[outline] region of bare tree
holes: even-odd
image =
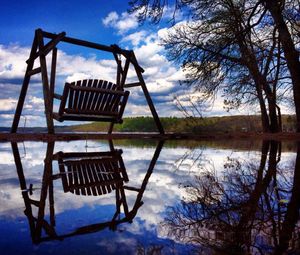
[[[169,208],[168,215],[162,224],[167,229],[170,236],[184,242],[198,244],[218,251],[222,254],[268,253],[272,251],[276,254],[282,254],[286,251],[297,253],[299,248],[297,244],[300,238],[297,234],[299,230],[299,197],[300,193],[298,188],[300,179],[298,170],[300,159],[300,144],[298,144],[296,163],[292,162],[290,166],[294,165],[294,172],[289,168],[285,171],[279,167],[281,156],[281,143],[273,141],[269,142],[262,142],[260,162],[229,158],[224,165],[224,170],[220,169],[216,171],[207,171],[196,177],[194,181],[182,186],[186,188],[186,197],[176,206]],[[264,249],[268,246],[268,251]]]
[[[207,1],[185,0],[170,1],[156,0],[131,1],[132,10],[139,14],[140,21],[150,17],[153,22],[159,22],[165,10],[173,5],[174,11],[173,22],[176,18],[176,13],[180,11],[187,16],[187,22],[177,22],[164,41],[170,59],[181,63],[186,75],[186,84],[195,86],[207,98],[220,92],[226,97],[225,104],[237,107],[243,104],[252,104],[258,102],[261,113],[261,119],[264,132],[277,132],[281,130],[280,108],[277,101],[282,99],[285,91],[289,89],[289,76],[286,70],[286,64],[283,55],[278,27],[272,25],[271,18],[264,8],[258,8],[257,1],[245,0],[234,1],[230,0]]]

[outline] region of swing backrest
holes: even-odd
[[[127,100],[128,99],[129,91],[125,91],[115,84],[107,81],[94,79],[87,80],[82,80],[70,83],[66,83],[61,99],[61,103],[58,114],[60,116],[62,116],[70,114],[75,115],[77,114],[91,116],[105,116],[113,118],[119,121],[122,117]]]
[[[124,164],[121,156],[122,150],[116,150],[111,152],[98,152],[76,153],[66,153],[60,152],[56,155],[59,165],[60,173],[62,180],[64,192],[70,192],[79,195],[94,195],[94,196],[106,194],[116,189],[118,185],[123,185],[123,182],[127,182],[128,178]]]

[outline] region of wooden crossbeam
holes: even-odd
[[[134,87],[141,86],[141,83],[139,82],[133,82],[135,83],[130,83],[124,84],[124,88],[129,88]]]
[[[55,37],[45,45],[44,46],[39,48],[39,51],[38,51],[29,59],[25,62],[28,63],[32,58],[34,59],[38,58],[41,55],[47,56],[48,53],[55,48],[58,43],[65,37],[66,33],[64,32],[62,32]],[[36,32],[40,34],[43,34],[43,31],[41,29],[37,29]]]
[[[40,67],[33,69],[27,72],[26,74],[29,76],[31,76],[41,72],[41,67]]]
[[[104,51],[123,55],[125,58],[129,58],[131,54],[131,51],[122,49],[120,47],[116,47],[116,45],[108,46],[96,43],[78,39],[65,36],[59,41],[76,45],[95,49]],[[42,31],[44,37],[52,39],[56,38],[57,34],[50,33],[45,31]],[[144,72],[144,69],[138,65],[137,61],[132,61],[132,63],[140,72]]]

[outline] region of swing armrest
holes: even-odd
[[[125,109],[125,108],[128,98],[128,97],[130,93],[129,91],[125,91],[124,94],[123,99],[120,103],[120,108],[118,118],[120,121],[122,118],[123,113]]]
[[[54,93],[53,96],[55,99],[62,100],[62,95],[61,95]]]

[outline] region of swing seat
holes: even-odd
[[[65,120],[80,121],[101,121],[115,123],[123,123],[122,117],[129,95],[129,91],[125,91],[117,85],[107,81],[94,79],[90,79],[88,80],[82,80],[70,83],[66,83],[62,95],[54,94],[54,98],[61,100],[59,111],[53,113],[53,118],[61,122]]]
[[[123,150],[116,150],[108,152],[98,152],[76,153],[77,152],[67,153],[59,152],[53,156],[58,161],[64,192],[70,192],[79,195],[92,195],[97,196],[110,193],[118,187],[122,186],[124,182],[129,182],[128,177],[121,155]]]

